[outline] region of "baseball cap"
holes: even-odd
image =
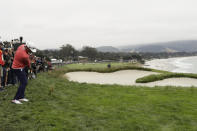
[[[36,48],[32,42],[26,42],[26,45],[25,45],[31,52],[36,53],[37,49]]]

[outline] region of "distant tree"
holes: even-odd
[[[98,53],[96,49],[97,48],[88,47],[90,46],[87,46],[83,47],[83,48],[81,52],[81,55],[84,56],[88,57],[89,60],[95,60],[98,54]]]
[[[35,54],[37,57],[44,57],[44,55],[43,51],[39,50],[37,50]]]
[[[46,58],[46,56],[50,58],[54,58],[59,59],[59,53],[60,55],[59,50],[55,49],[53,50],[42,50],[42,52],[45,56]]]
[[[68,44],[66,45],[62,45],[64,46],[60,47],[60,52],[59,50],[60,58],[61,58],[65,60],[73,59],[72,60],[76,57],[77,53],[78,54],[74,47],[72,45]]]

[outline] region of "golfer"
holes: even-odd
[[[29,100],[25,98],[25,89],[27,85],[27,77],[26,73],[24,69],[26,68],[24,67],[29,67],[30,69],[30,60],[29,55],[32,51],[31,50],[27,45],[23,44],[19,46],[15,54],[13,63],[12,67],[20,83],[20,84],[17,91],[15,96],[13,100],[12,101],[13,103],[18,104],[22,104],[22,102],[28,102]]]

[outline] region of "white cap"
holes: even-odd
[[[34,53],[36,53],[37,50],[36,47],[35,47],[33,42],[26,42],[26,46]]]

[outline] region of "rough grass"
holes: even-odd
[[[111,63],[111,68],[107,68],[107,63],[97,64],[92,64],[88,63],[90,64],[74,64],[68,65],[68,66],[64,68],[66,72],[63,73],[77,71],[85,71],[94,72],[107,73],[123,70],[138,70],[149,71],[161,73],[168,73],[167,71],[155,70],[156,69],[145,68],[143,67],[139,64],[123,63]]]
[[[36,131],[103,131],[172,131],[176,130],[180,131],[185,130],[190,130],[197,131],[197,89],[192,87],[190,88],[168,87],[159,87],[151,88],[131,86],[110,85],[82,84],[71,82],[60,76],[77,65],[70,65],[51,72],[39,74],[38,78],[29,82],[26,92],[26,96],[30,99],[30,102],[19,105],[11,104],[11,100],[15,94],[17,87],[10,87],[0,93],[0,131],[14,131],[12,130]],[[82,68],[86,68],[85,64]]]
[[[155,74],[147,76],[140,78],[139,77],[136,81],[136,83],[145,83],[157,81],[166,79],[171,78],[181,78],[179,77],[192,78],[197,79],[197,74],[185,73],[163,73],[161,74]]]

